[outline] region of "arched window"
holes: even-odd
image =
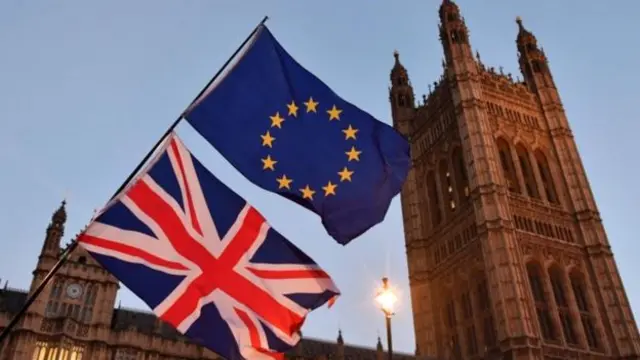
[[[455,308],[455,304],[454,300],[450,299],[446,304],[446,324],[449,330],[455,332],[455,330],[457,323],[457,317]]]
[[[569,307],[562,277],[562,270],[555,266],[549,269],[549,275],[552,287],[555,301],[558,309],[558,313],[561,324],[564,337],[567,344],[573,345],[578,344],[573,325],[573,321],[571,317]]]
[[[501,165],[508,189],[512,192],[517,193],[521,193],[520,187],[515,171],[515,167],[512,160],[511,150],[509,144],[502,138],[498,138],[496,142],[499,154],[500,160]]]
[[[400,94],[399,96],[398,94],[398,104],[400,107],[404,107],[407,106],[408,101],[407,103],[406,96],[404,94]]]
[[[82,311],[80,315],[79,321],[81,321],[87,324],[91,322],[93,311],[93,306],[95,303],[97,292],[100,286],[96,284],[87,284],[84,294],[84,300],[82,306]]]
[[[445,216],[449,213],[455,211],[457,204],[456,204],[453,192],[453,180],[449,168],[447,160],[444,159],[439,162],[439,174],[440,178],[441,192],[443,196],[445,212]]]
[[[452,30],[450,34],[452,42],[454,44],[459,42],[459,35],[457,31],[456,30]]]
[[[62,285],[63,285],[62,281],[58,279],[54,283],[51,294],[51,298],[55,299],[59,299],[62,291]]]
[[[476,334],[475,321],[473,308],[472,301],[472,288],[462,294],[460,301],[461,306],[462,310],[462,320],[464,328],[464,341],[466,344],[466,348],[464,349],[469,356],[474,356],[478,351],[478,346]],[[464,287],[468,287],[468,285]]]
[[[482,321],[484,342],[484,347],[487,349],[491,349],[496,345],[497,335],[497,331],[495,327],[491,310],[491,301],[486,279],[482,277],[478,283],[476,292],[477,294],[477,307],[482,317]]]
[[[33,359],[38,360],[43,360],[47,358],[47,354],[49,357],[53,357],[57,354],[57,349],[51,349],[51,345],[46,342],[42,341],[37,341],[33,356]]]
[[[70,348],[67,346],[62,346],[42,341],[37,341],[36,344],[32,359],[37,360],[62,359],[77,360],[82,360],[84,351],[84,348],[80,346],[71,346]]]
[[[536,150],[534,154],[537,164],[541,178],[543,187],[548,201],[552,203],[559,203],[559,202],[550,169],[546,157],[542,151]]]
[[[429,201],[429,210],[430,208],[432,226],[434,227],[440,224],[442,220],[442,215],[440,211],[440,204],[435,175],[434,171],[429,171],[427,175],[427,185]]]
[[[591,308],[589,304],[586,292],[586,287],[584,277],[576,271],[575,271],[570,274],[571,285],[580,315],[580,317],[587,340],[588,346],[592,349],[597,350],[600,346],[597,331],[596,331],[594,318],[590,311]]]
[[[516,152],[520,166],[521,171],[522,175],[525,185],[528,196],[535,198],[540,198],[537,185],[531,165],[529,158],[529,153],[521,143],[516,146]]]
[[[541,72],[544,68],[544,66],[541,62],[537,60],[533,60],[532,63],[533,71],[537,73],[537,72]]]
[[[526,267],[532,294],[534,301],[537,315],[542,337],[546,340],[553,341],[557,339],[556,334],[550,313],[550,307],[546,298],[544,290],[544,283],[540,266],[536,263],[530,262]]]
[[[446,296],[444,304],[444,314],[443,314],[445,321],[444,323],[445,327],[445,333],[449,341],[448,345],[453,354],[460,354],[460,344],[459,337],[457,331],[457,326],[458,322],[456,310],[455,302],[451,296]]]
[[[461,203],[469,197],[469,192],[468,179],[466,171],[466,166],[462,155],[462,151],[460,147],[457,147],[452,154],[452,162],[454,169],[455,180],[457,197],[459,202]]]
[[[54,317],[58,315],[59,301],[61,296],[63,283],[59,278],[54,283],[50,293],[50,297],[47,303],[45,310],[45,316],[50,317]]]

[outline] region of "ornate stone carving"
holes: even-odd
[[[535,255],[534,251],[534,246],[530,243],[525,243],[521,244],[521,250],[523,255],[526,256],[532,257]]]

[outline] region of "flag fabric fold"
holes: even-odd
[[[329,234],[341,244],[346,244],[383,220],[393,197],[399,193],[411,167],[408,141],[391,127],[338,96],[331,89],[288,54],[266,27],[262,27],[246,50],[224,77],[204,93],[185,114],[186,120],[240,172],[250,181],[264,189],[287,198],[318,214]]]
[[[331,278],[310,258],[269,225],[258,211],[212,175],[189,151],[177,136],[172,132],[156,156],[130,185],[101,211],[78,239],[79,243],[108,271],[153,309],[155,314],[183,334],[228,359],[282,359],[282,353],[293,347],[300,339],[300,329],[307,314],[314,309],[334,299],[340,293]]]

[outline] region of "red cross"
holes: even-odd
[[[200,275],[181,288],[183,293],[178,294],[160,317],[177,328],[186,319],[197,310],[200,300],[218,288],[245,306],[262,319],[289,336],[295,333],[302,324],[305,318],[280,303],[268,292],[258,286],[250,280],[234,270],[235,266],[247,256],[249,250],[259,238],[261,228],[265,223],[265,219],[254,209],[250,207],[241,223],[235,236],[228,243],[222,253],[217,258],[204,246],[190,235],[188,229],[173,208],[145,182],[145,176],[129,189],[126,195],[142,212],[151,217],[164,233],[175,251],[200,269]],[[151,264],[174,270],[191,270],[186,265],[156,256],[152,247],[140,248],[111,240],[83,234],[79,240],[115,252],[139,258]],[[172,139],[170,150],[178,169],[177,173],[184,187],[183,198],[191,223],[186,225],[201,236],[203,236],[198,220],[181,156],[176,141]],[[323,270],[271,270],[257,269],[247,266],[246,269],[258,277],[265,279],[330,278]],[[246,313],[236,307],[235,312],[247,327],[251,340],[251,345],[257,350],[264,349],[260,344],[257,330]],[[218,239],[205,239],[205,241],[221,241]],[[259,351],[267,354],[271,351]]]

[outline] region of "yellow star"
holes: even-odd
[[[337,187],[337,185],[336,184],[332,184],[330,180],[327,185],[322,187],[322,188],[325,192],[325,197],[331,195],[336,195],[335,190]]]
[[[351,177],[354,172],[355,171],[350,171],[346,168],[348,167],[344,167],[342,171],[341,171],[337,173],[340,175],[340,181],[352,181]]]
[[[260,135],[263,141],[262,140],[262,145],[265,146],[272,148],[272,144],[274,140],[275,141],[276,138],[271,136],[269,131],[267,131],[266,134],[262,135]]]
[[[314,101],[312,97],[310,97],[308,101],[303,103],[306,105],[306,111],[307,113],[312,112],[317,113],[317,109],[316,108],[319,103]]]
[[[292,100],[291,104],[287,104],[288,111],[288,115],[290,116],[297,117],[297,112],[299,108],[298,107],[293,100]]]
[[[327,112],[329,115],[329,120],[340,120],[340,117],[339,117],[342,110],[337,109],[335,105],[333,105],[332,109],[328,110]]]
[[[357,151],[353,145],[351,149],[351,150],[345,153],[348,155],[348,161],[350,161],[354,160],[358,161],[360,160],[359,157],[362,152],[363,151]]]
[[[278,161],[272,160],[269,154],[265,159],[261,159],[261,160],[263,163],[263,170],[269,169],[273,171],[274,170],[275,170],[274,166]]]
[[[341,131],[345,134],[345,140],[347,140],[351,138],[355,140],[356,139],[356,135],[359,130],[354,128],[350,125],[349,126],[347,129]]]
[[[283,174],[281,178],[276,178],[277,182],[279,183],[279,185],[278,189],[287,188],[285,189],[290,189],[290,185],[293,181],[293,180],[286,177],[287,176]]]
[[[282,123],[285,119],[280,116],[279,112],[277,112],[274,116],[270,116],[270,118],[272,122],[271,127],[276,127],[281,128],[281,125]]]
[[[301,189],[298,190],[301,191],[303,195],[303,199],[306,199],[313,200],[313,196],[315,193],[315,191],[310,188],[309,185],[306,185],[305,188]]]

